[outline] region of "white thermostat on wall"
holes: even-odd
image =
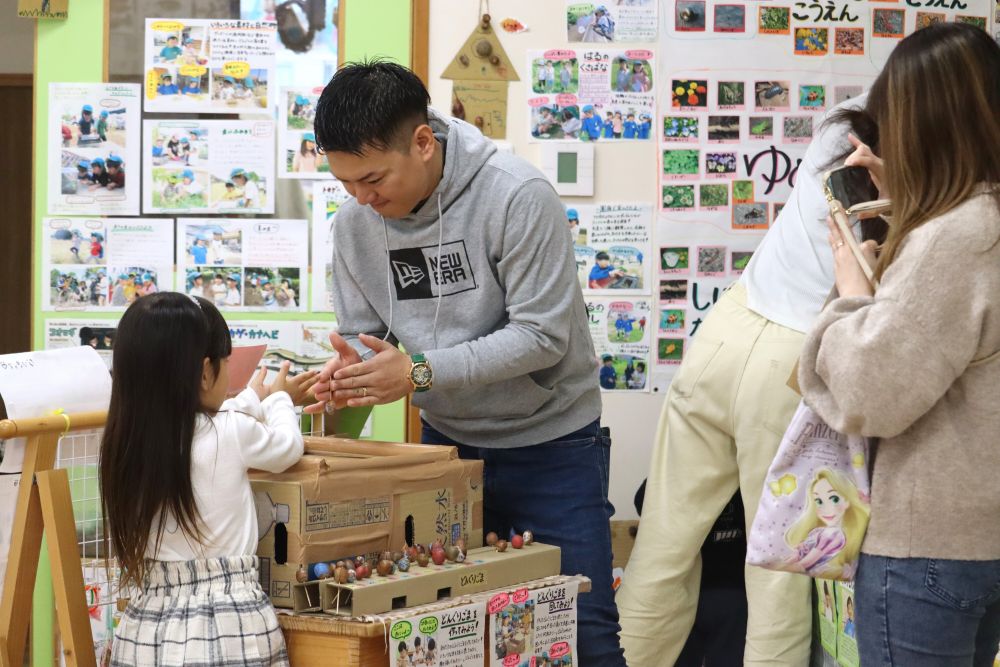
[[[594,189],[594,146],[590,144],[552,144],[542,145],[542,170],[554,187],[557,193],[564,196],[592,196]]]

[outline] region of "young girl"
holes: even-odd
[[[787,532],[786,540],[795,553],[789,558],[789,563],[798,565],[807,575],[831,578],[850,578],[861,546],[869,512],[869,505],[861,498],[855,485],[840,473],[827,469],[820,469],[816,474],[807,491],[807,505],[802,516]]]
[[[302,172],[311,173],[317,171],[319,158],[315,146],[315,134],[311,132],[303,133],[300,149],[294,154],[292,165],[292,172]]]
[[[124,667],[167,667],[202,664],[289,665],[284,642],[274,611],[259,584],[256,556],[257,532],[255,507],[246,473],[249,468],[280,472],[297,462],[304,448],[292,402],[301,402],[316,378],[310,372],[288,379],[286,364],[271,385],[265,385],[263,368],[249,387],[228,402],[228,360],[232,347],[227,323],[209,301],[168,291],[140,299],[126,311],[117,327],[112,395],[101,448],[100,487],[108,537],[122,569],[122,583],[132,589],[130,603],[114,633],[110,665]]]

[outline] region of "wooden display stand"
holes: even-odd
[[[0,439],[27,438],[2,599],[0,606],[0,665],[23,665],[34,588],[44,529],[50,557],[57,616],[65,662],[71,667],[95,667],[96,661],[86,601],[67,470],[54,468],[59,438],[66,432],[99,428],[105,424],[106,412],[90,412],[71,415],[61,414],[42,418],[0,421]]]

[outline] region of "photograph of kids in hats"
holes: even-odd
[[[126,107],[119,101],[94,94],[93,99],[80,103],[70,99],[54,102],[59,105],[60,127],[50,130],[58,136],[53,138],[61,147],[61,167],[60,194],[73,195],[94,193],[125,188],[125,166],[123,157],[128,144],[127,134],[139,132],[138,127],[129,128],[126,119]],[[132,140],[138,143],[138,134]]]
[[[222,104],[228,107],[250,109],[267,108],[267,77],[268,73],[266,69],[252,69],[242,78],[228,74],[221,68],[211,68],[210,96],[215,105]]]

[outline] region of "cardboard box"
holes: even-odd
[[[278,474],[251,471],[250,478],[257,508],[259,541],[257,550],[262,585],[276,607],[292,607],[292,588],[299,565],[310,568],[313,563],[350,558],[360,554],[372,557],[382,551],[400,549],[408,540],[429,543],[439,538],[449,544],[462,537],[469,544],[482,544],[482,462],[460,460],[454,447],[356,441],[337,438],[306,438],[306,454],[293,468]]]
[[[295,610],[300,611],[314,609],[317,602],[325,613],[354,617],[382,613],[397,609],[434,603],[439,600],[510,586],[526,581],[560,574],[560,548],[553,546],[535,543],[520,549],[510,549],[501,553],[490,547],[469,550],[467,559],[462,563],[448,563],[423,567],[412,564],[408,572],[399,572],[385,577],[377,575],[354,584],[338,584],[330,579],[294,585]]]

